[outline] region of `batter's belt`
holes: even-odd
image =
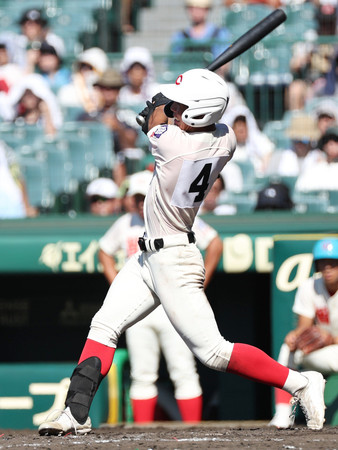
[[[181,234],[169,235],[163,238],[151,239],[146,238],[142,237],[139,238],[138,243],[139,247],[142,252],[154,252],[159,250],[163,248],[171,247],[179,245],[186,245],[190,243],[195,243],[196,241],[194,232],[190,232],[186,234]]]

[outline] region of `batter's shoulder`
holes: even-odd
[[[237,142],[235,134],[232,128],[228,125],[224,123],[219,123],[216,125],[217,133],[218,131],[219,135],[222,135],[228,138],[230,142],[232,147],[235,148]]]

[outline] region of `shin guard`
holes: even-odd
[[[75,369],[71,377],[71,380],[65,404],[69,407],[74,418],[81,424],[85,423],[88,417],[90,407],[96,392],[103,378],[100,372],[101,368],[101,362],[99,358],[95,357],[90,357],[79,364]]]

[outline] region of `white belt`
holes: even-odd
[[[187,245],[190,243],[195,243],[196,241],[195,236],[193,232],[190,232],[186,234],[178,234],[165,236],[164,238],[148,239],[149,238],[140,237],[138,241],[139,248],[144,252],[153,252],[158,251],[163,248],[171,247],[179,245]]]

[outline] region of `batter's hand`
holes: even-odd
[[[138,114],[144,117],[145,121],[145,122],[142,127],[142,131],[146,134],[148,133],[149,129],[149,120],[151,116],[157,107],[163,105],[164,105],[171,101],[161,93],[159,93],[152,97],[152,101],[147,101],[146,104],[147,106]]]
[[[332,335],[325,330],[317,326],[311,326],[303,331],[296,339],[296,348],[302,350],[306,354],[310,353],[321,348],[334,344],[334,339]]]

